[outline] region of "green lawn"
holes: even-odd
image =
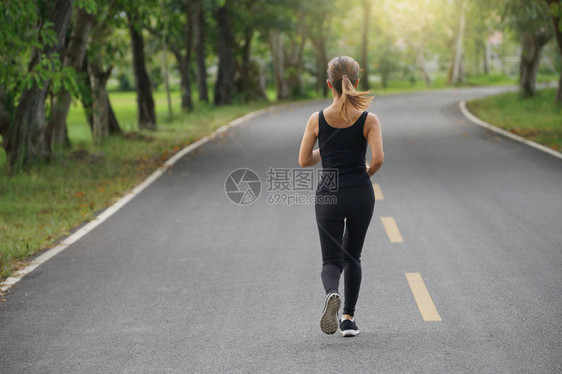
[[[56,240],[69,234],[71,229],[95,216],[96,212],[107,207],[144,179],[172,154],[195,140],[206,135],[215,129],[244,114],[265,107],[271,103],[263,102],[216,107],[198,106],[190,114],[180,113],[180,94],[177,90],[173,95],[175,116],[168,118],[165,93],[155,92],[158,121],[158,131],[136,131],[136,97],[134,92],[120,92],[110,93],[110,99],[122,129],[128,132],[125,137],[111,137],[102,146],[93,146],[91,136],[81,105],[73,105],[68,118],[69,136],[73,145],[72,151],[57,155],[51,162],[34,166],[29,170],[8,178],[5,152],[0,151],[0,278],[5,277],[24,263],[24,259],[41,249],[53,246]]]
[[[494,125],[536,142],[550,147],[556,150],[562,150],[562,107],[554,104],[555,89],[538,90],[533,99],[522,99],[517,92],[505,93],[471,101],[467,103],[469,110],[482,119]]]
[[[375,95],[379,95],[418,91],[450,88],[452,86],[447,84],[446,80],[446,76],[443,74],[434,78],[430,87],[427,87],[423,81],[418,79],[414,82],[396,79],[390,81],[387,88],[382,88],[382,84],[378,83],[373,85],[373,90]],[[494,74],[488,75],[479,75],[473,76],[467,75],[464,83],[454,85],[454,87],[488,86],[509,85],[515,85],[519,80],[515,77],[511,77],[504,75]],[[558,82],[559,76],[552,74],[538,73],[537,78],[537,83]]]

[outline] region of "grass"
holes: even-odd
[[[446,83],[446,76],[442,74],[435,77],[432,81],[431,86],[427,87],[423,81],[419,79],[414,82],[398,79],[389,81],[388,87],[384,89],[380,83],[374,83],[373,88],[375,95],[382,94],[389,94],[441,89],[456,87],[489,86],[516,85],[518,81],[518,77],[511,77],[501,74],[477,75],[467,75],[464,83],[457,84],[452,86]],[[558,74],[548,73],[539,73],[537,76],[537,83],[557,82],[559,78]]]
[[[388,94],[429,90],[443,89],[452,87],[451,85],[447,84],[445,75],[436,76],[432,81],[431,86],[427,87],[423,81],[419,79],[413,82],[405,80],[391,80],[386,88],[383,88],[380,83],[376,83],[373,88],[375,94]],[[512,78],[504,75],[494,74],[489,75],[467,76],[464,83],[454,85],[454,87],[486,86],[499,85],[507,85],[516,84],[517,82],[516,78]],[[544,77],[548,80],[551,77]]]
[[[555,89],[537,90],[534,99],[524,99],[516,92],[505,93],[467,102],[469,110],[482,119],[494,125],[558,151],[562,151],[562,106],[554,104]]]
[[[144,179],[171,155],[183,147],[217,128],[242,115],[269,105],[266,101],[247,104],[238,104],[222,107],[198,107],[191,113],[181,113],[180,108],[180,92],[173,92],[175,116],[168,118],[165,93],[155,92],[158,121],[158,131],[134,131],[136,126],[136,104],[134,92],[116,92],[109,95],[120,124],[127,132],[124,137],[111,137],[101,146],[92,145],[90,131],[81,106],[73,106],[68,116],[68,131],[73,146],[73,150],[56,154],[49,163],[38,164],[9,178],[5,152],[0,152],[0,278],[5,277],[24,264],[23,260],[42,249],[51,247],[62,237],[66,236],[78,225],[93,218],[98,211],[107,207]]]

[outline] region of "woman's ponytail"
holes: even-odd
[[[370,91],[356,91],[352,82],[357,82],[359,73],[359,65],[355,60],[348,56],[339,56],[330,61],[328,69],[328,76],[333,86],[340,95],[340,99],[338,103],[338,117],[348,121],[348,114],[349,104],[353,105],[354,109],[363,110],[367,109],[373,99],[373,97]]]

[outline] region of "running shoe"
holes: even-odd
[[[327,334],[333,334],[337,331],[338,325],[338,313],[340,306],[341,302],[341,298],[339,293],[331,293],[326,296],[325,306],[321,317],[320,326],[322,331]]]
[[[355,320],[351,320],[345,319],[340,321],[340,329],[343,337],[351,337],[356,336],[359,332],[359,330],[356,325]]]

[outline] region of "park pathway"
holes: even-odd
[[[17,283],[0,306],[0,373],[456,373],[562,373],[562,160],[469,123],[457,107],[461,99],[498,92],[500,88],[468,88],[377,97],[371,108],[382,122],[386,162],[374,178],[378,199],[363,253],[363,284],[355,316],[362,332],[355,339],[323,334],[318,327],[324,299],[320,278],[321,259],[313,204],[274,204],[279,196],[310,196],[310,191],[272,191],[267,171],[298,169],[298,148],[308,116],[327,102],[304,102],[273,108],[207,143],[178,161],[171,169],[101,225]],[[225,195],[225,179],[236,168],[250,168],[261,180],[261,193],[253,204],[235,205]]]

